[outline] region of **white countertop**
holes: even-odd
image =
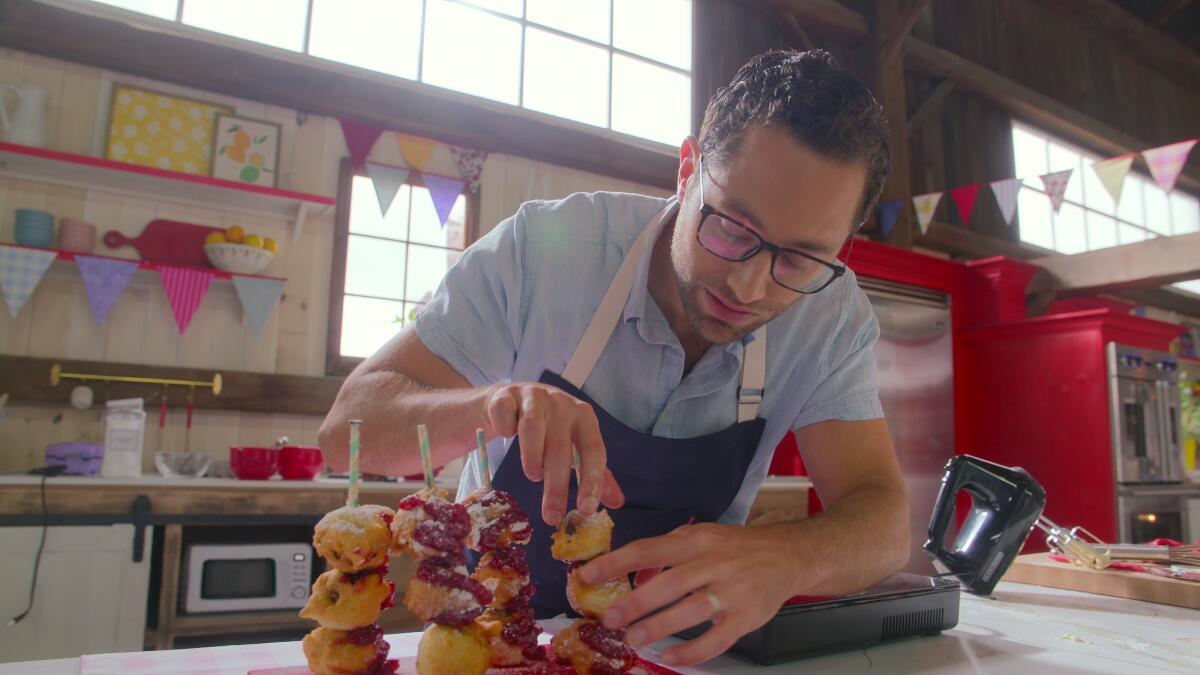
[[[1012,673],[1018,675],[1100,673],[1127,675],[1133,673],[1200,672],[1200,611],[1084,593],[1002,582],[991,598],[962,594],[959,625],[939,636],[908,639],[871,648],[764,668],[732,656],[720,656],[697,669],[683,669],[685,673],[711,673],[720,674],[816,672],[859,673]],[[79,675],[80,658],[0,665],[0,675]],[[395,657],[401,645],[413,646],[414,634],[388,636]],[[211,663],[215,655],[232,647],[191,650]],[[299,643],[283,643],[279,647],[302,662]],[[648,658],[673,641],[668,640],[642,652]],[[168,653],[147,653],[147,657],[165,659]],[[244,669],[227,671],[244,675]],[[166,668],[159,672],[179,672]]]

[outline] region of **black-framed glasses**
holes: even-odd
[[[771,254],[770,275],[776,283],[794,292],[805,294],[817,293],[845,274],[846,266],[827,262],[803,251],[778,246],[765,240],[755,231],[743,225],[735,219],[716,210],[704,201],[704,171],[701,156],[698,160],[699,169],[700,221],[696,235],[698,243],[707,251],[725,260],[736,262],[748,261],[765,249]]]

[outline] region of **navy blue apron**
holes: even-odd
[[[761,329],[745,350],[738,404],[738,422],[718,432],[687,439],[659,438],[633,430],[595,403],[580,387],[597,361],[628,298],[641,255],[650,255],[649,246],[676,210],[675,202],[648,224],[630,250],[562,376],[546,369],[538,381],[558,388],[593,406],[607,453],[608,466],[626,497],[623,508],[608,511],[614,522],[613,541],[614,549],[634,540],[663,535],[689,522],[715,522],[732,504],[754,459],[766,422],[757,416],[765,368],[765,329]],[[519,439],[514,439],[493,477],[494,488],[510,493],[530,517],[534,530],[526,555],[536,589],[532,602],[539,619],[572,612],[565,595],[566,565],[550,556],[551,529],[541,518],[543,484],[528,481],[521,465]],[[576,504],[577,484],[573,473],[569,485],[568,509]]]

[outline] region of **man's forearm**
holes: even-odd
[[[788,562],[787,569],[795,571],[788,580],[792,595],[840,595],[861,590],[900,570],[908,560],[910,535],[908,500],[903,488],[869,486],[849,493],[823,513],[809,519],[765,527],[777,541]]]
[[[404,374],[392,371],[371,371],[352,374],[343,386],[317,434],[319,443],[329,465],[336,470],[344,470],[348,464],[349,420],[362,419],[362,451],[359,462],[363,471],[392,475],[421,473],[421,466],[416,431],[417,424],[426,424],[429,430],[432,460],[436,467],[463,456],[475,445],[475,429],[488,426],[484,405],[489,389],[432,389]]]

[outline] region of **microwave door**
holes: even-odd
[[[1159,479],[1165,481],[1179,481],[1183,480],[1182,465],[1180,397],[1177,384],[1161,380],[1156,383],[1159,414],[1161,425],[1160,443],[1161,453],[1159,463]]]

